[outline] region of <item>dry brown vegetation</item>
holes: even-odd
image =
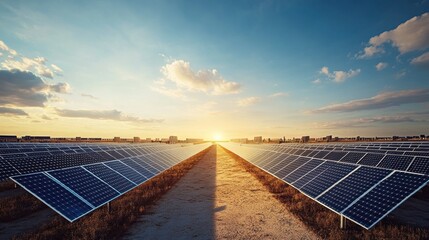
[[[0,182],[0,192],[1,192],[13,189],[15,188],[15,184],[11,181],[2,181],[4,182]]]
[[[111,203],[111,209],[110,213],[103,207],[72,223],[71,223],[59,216],[55,216],[52,220],[34,231],[14,237],[14,239],[113,239],[119,239],[132,224],[137,220],[139,216],[145,213],[149,207],[174,185],[184,175],[213,147],[211,147],[173,167],[117,199]]]
[[[46,207],[43,203],[30,194],[25,192],[16,196],[6,197],[0,199],[0,222],[6,222],[14,220],[32,213],[38,210],[42,209]]]
[[[292,213],[323,239],[429,239],[429,229],[401,224],[389,217],[383,220],[370,230],[366,230],[350,221],[347,221],[347,229],[343,230],[339,229],[339,223],[340,219],[338,215],[302,194],[292,187],[241,158],[235,154],[224,148],[233,158],[249,172],[257,178],[260,182],[264,184],[269,191]],[[426,190],[419,194],[428,194]]]

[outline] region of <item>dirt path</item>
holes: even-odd
[[[241,167],[222,148],[218,147],[210,152],[160,200],[148,215],[144,215],[130,230],[124,238],[129,239],[255,239],[317,239],[316,235],[311,232],[297,219],[284,208],[265,188],[261,183]]]

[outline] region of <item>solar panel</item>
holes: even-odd
[[[358,166],[343,164],[333,164],[333,165],[316,177],[309,182],[300,189],[301,190],[308,195],[315,198],[334,184],[340,180],[354,170]]]
[[[311,162],[309,158],[299,158],[302,159],[301,164],[297,163],[298,164],[294,165],[291,164],[288,170],[287,175],[285,175],[282,179],[289,183],[292,183],[306,174],[324,162],[324,161],[316,159],[311,160]]]
[[[99,179],[89,172],[84,169],[80,167],[51,171],[47,173],[55,178],[76,193],[95,207],[102,205],[119,195],[117,191]]]
[[[105,165],[109,167],[115,171],[122,175],[133,182],[138,185],[145,181],[146,181],[147,178],[146,178],[142,175],[132,168],[119,161],[112,161],[110,162],[106,162]]]
[[[122,162],[135,170],[146,178],[148,179],[154,176],[155,174],[150,171],[139,164],[132,159],[125,159],[120,161]]]
[[[405,171],[411,163],[413,161],[413,157],[409,156],[388,155],[387,155],[383,158],[383,159],[377,166],[377,167],[381,167],[391,169],[401,170]]]
[[[325,162],[321,164],[317,166],[317,167],[306,173],[300,178],[292,183],[293,186],[299,189],[325,171],[335,163],[329,162]]]
[[[333,151],[331,152],[324,157],[324,159],[330,160],[339,161],[348,153],[346,152],[335,152]]]
[[[12,179],[25,189],[34,195],[57,212],[64,217],[70,221],[73,221],[83,215],[94,209],[75,195],[70,192],[58,183],[49,177],[42,173],[36,173],[36,174],[16,176],[12,177]]]
[[[366,153],[352,152],[348,152],[340,161],[340,162],[357,163],[365,154]]]
[[[407,171],[413,172],[420,173],[428,175],[429,173],[429,158],[419,157],[415,157],[415,158]]]
[[[97,164],[84,166],[85,169],[89,171],[96,176],[121,193],[127,192],[129,190],[136,186],[136,184],[135,184],[124,177],[115,171],[104,165],[105,164],[99,163],[101,164]]]
[[[10,176],[19,175],[20,173],[5,160],[1,160],[0,158],[0,181],[4,179],[5,179]]]
[[[358,169],[352,173],[325,193],[316,199],[335,211],[341,212],[355,200],[372,187],[392,172],[391,170],[372,168],[363,166]]]
[[[394,173],[371,190],[350,207],[343,212],[344,216],[349,218],[368,229],[374,225],[397,206],[408,198],[412,194],[425,185],[429,180],[429,176],[418,175],[401,172],[394,172]]]
[[[367,154],[357,163],[363,165],[374,166],[378,165],[378,164],[385,155],[379,154],[375,154],[369,153]]]

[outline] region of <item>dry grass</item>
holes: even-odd
[[[292,213],[323,239],[429,239],[429,229],[400,224],[389,218],[383,220],[370,230],[366,230],[350,221],[347,222],[347,229],[342,231],[339,227],[339,216],[333,212],[307,197],[292,187],[255,166],[226,149],[225,149],[233,158],[249,172],[257,178],[260,182],[264,184],[269,191]]]
[[[16,196],[6,197],[0,199],[0,222],[6,222],[21,218],[22,217],[44,208],[47,207],[43,203],[30,194],[25,192]]]
[[[111,239],[119,239],[134,222],[156,201],[186,174],[212,147],[204,151],[173,167],[140,186],[117,199],[111,203],[111,209],[110,214],[105,207],[98,209],[86,216],[72,223],[70,223],[59,216],[54,217],[50,222],[42,226],[37,230],[17,236],[13,239]]]
[[[0,182],[0,192],[7,191],[15,188],[15,186],[14,182],[13,182],[10,180],[6,181]]]

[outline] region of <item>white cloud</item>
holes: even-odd
[[[5,69],[9,70],[16,69],[23,71],[35,71],[38,75],[52,79],[54,75],[53,71],[50,69],[45,65],[46,59],[44,58],[38,57],[33,59],[25,57],[21,57],[21,61],[16,60],[12,59],[8,59],[1,63],[1,66]]]
[[[380,71],[384,69],[388,66],[388,63],[383,62],[379,62],[379,63],[375,65],[375,66],[378,72],[379,71]]]
[[[51,64],[52,69],[57,73],[60,73],[64,71],[61,69],[61,68],[54,64]]]
[[[14,50],[8,47],[4,42],[0,40],[0,50],[6,51],[7,52],[12,55],[17,55],[17,52]]]
[[[321,84],[321,80],[319,79],[315,79],[315,80],[311,82],[314,84]]]
[[[261,101],[261,98],[257,97],[247,97],[249,98],[244,98],[237,101],[237,105],[241,107],[245,107],[253,105]]]
[[[56,113],[60,116],[64,117],[77,118],[84,118],[102,120],[108,120],[121,121],[139,123],[160,123],[164,121],[163,119],[145,119],[137,117],[126,115],[120,111],[116,110],[80,110],[60,109],[56,109]]]
[[[194,92],[203,92],[210,95],[216,95],[235,94],[240,91],[241,85],[235,82],[228,81],[223,78],[216,69],[201,70],[194,72],[191,68],[190,63],[183,60],[176,60],[167,64],[161,68],[161,72],[164,76],[164,80],[155,82],[156,86],[152,87],[153,90],[169,96],[181,97],[185,91]],[[177,89],[170,89],[166,87],[167,81],[175,85]]]
[[[289,96],[289,94],[284,92],[276,92],[278,93],[274,93],[270,95],[269,96],[269,97],[274,98],[278,97],[282,97]]]
[[[321,68],[320,73],[327,76],[329,78],[333,81],[337,83],[341,83],[345,81],[346,79],[351,78],[358,75],[359,74],[361,70],[359,69],[354,70],[350,69],[349,71],[336,71],[330,72],[328,68],[328,67],[325,66]]]
[[[420,16],[416,16],[399,25],[395,29],[388,31],[386,31],[376,36],[372,37],[369,41],[368,45],[363,52],[357,54],[356,58],[367,58],[373,56],[378,53],[384,53],[383,44],[387,43],[391,44],[398,49],[401,54],[417,50],[423,50],[429,48],[429,13],[425,13]]]
[[[411,63],[417,65],[429,65],[429,52],[427,52],[423,54],[413,59],[412,59]]]
[[[311,111],[313,113],[343,112],[350,112],[364,110],[380,109],[395,106],[399,106],[405,104],[416,103],[429,102],[429,89],[416,89],[412,90],[406,90],[391,92],[387,92],[381,93],[373,97],[369,98],[353,100],[348,102],[330,105]]]

